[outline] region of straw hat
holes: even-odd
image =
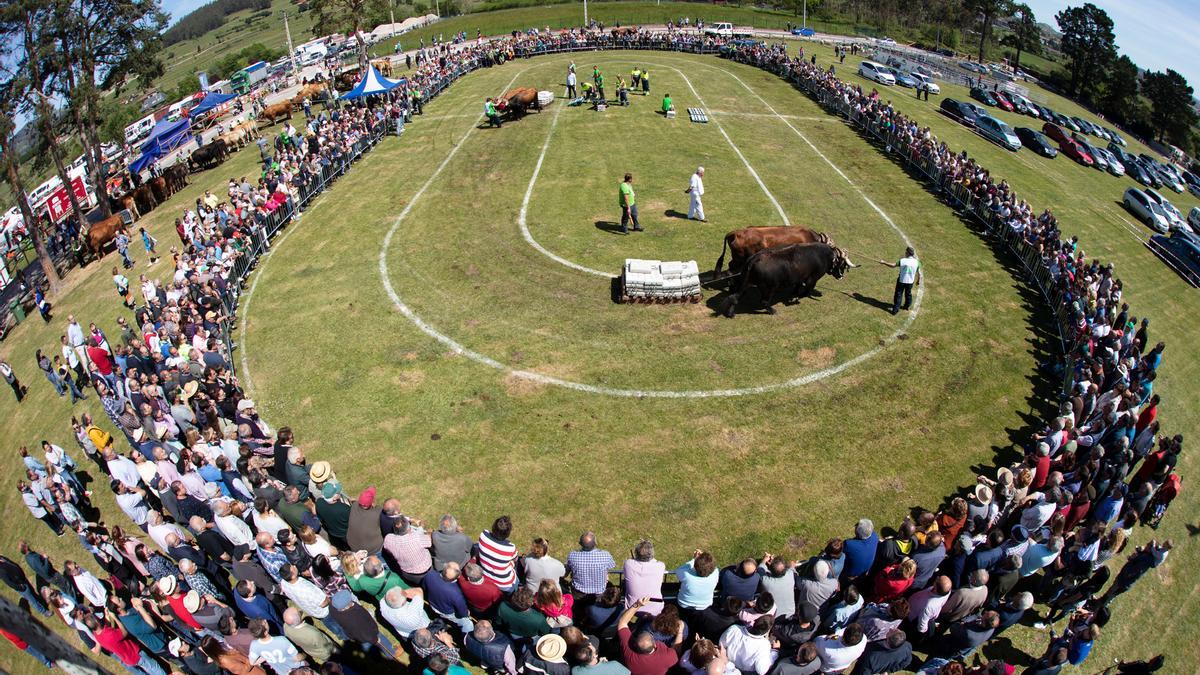
[[[975,498],[982,504],[986,505],[991,503],[993,497],[991,488],[983,484],[977,484],[974,490]]]
[[[176,579],[172,576],[165,576],[157,582],[158,587],[161,592],[166,595],[173,595],[176,589]]]
[[[191,590],[183,597],[183,603],[186,610],[193,613],[199,610],[200,606],[200,595],[195,590]]]
[[[324,482],[330,478],[332,474],[331,465],[326,461],[316,461],[310,469],[310,478],[315,483],[320,483]]]

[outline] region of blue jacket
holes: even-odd
[[[878,535],[873,532],[867,539],[848,539],[844,541],[844,549],[845,563],[843,569],[843,577],[858,577],[868,572],[873,565],[879,541]]]

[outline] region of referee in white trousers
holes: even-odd
[[[690,201],[688,214],[688,218],[706,222],[702,201],[702,197],[704,193],[703,177],[705,170],[701,165],[691,177],[689,186],[685,191],[690,197]]]

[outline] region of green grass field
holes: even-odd
[[[477,129],[481,99],[515,84],[559,90],[568,58],[542,57],[472,74],[434,101],[401,139],[388,138],[277,239],[242,302],[238,358],[243,382],[273,425],[290,424],[310,458],[327,458],[352,490],[372,484],[401,499],[406,512],[429,519],[449,510],[473,533],[503,512],[513,515],[520,545],[544,535],[563,553],[581,529],[596,529],[602,544],[621,556],[642,535],[654,538],[661,558],[674,564],[700,546],[727,560],[768,550],[793,555],[815,551],[828,536],[846,536],[859,516],[893,527],[914,506],[935,509],[979,470],[1014,457],[1011,445],[1046,408],[1036,362],[1052,344],[1042,306],[999,251],[858,134],[772,75],[719,59],[655,53],[595,53],[575,57],[582,72],[596,62],[611,78],[639,64],[653,71],[654,95],[602,114],[556,104],[497,130]],[[1152,317],[1151,337],[1168,341],[1160,416],[1168,433],[1196,434],[1197,345],[1189,336],[1200,298],[1140,244],[1147,232],[1115,204],[1129,182],[1069,162],[1002,150],[936,113],[936,101],[918,103],[909,90],[894,89],[891,100],[957,148],[966,148],[1037,207],[1051,206],[1088,252],[1116,263],[1136,315]],[[611,304],[608,280],[564,266],[532,247],[522,235],[519,215],[528,189],[528,234],[546,249],[581,266],[614,273],[624,257],[695,258],[707,269],[729,228],[782,222],[772,196],[790,222],[826,230],[863,265],[841,281],[822,280],[821,295],[770,315],[714,318],[706,304],[644,307]],[[1181,544],[1138,596],[1126,596],[1088,663],[1091,672],[1113,657],[1142,658],[1164,650],[1170,672],[1194,672],[1189,642],[1196,625],[1195,554],[1184,525],[1197,521],[1197,502],[1185,492],[1159,532]],[[15,448],[44,438],[73,449],[68,417],[85,409],[104,418],[94,398],[72,410],[35,372],[32,350],[54,346],[69,313],[113,331],[120,308],[104,262],[72,275],[50,326],[32,317],[0,346],[31,390],[24,404],[0,396],[0,429]],[[893,272],[869,261],[899,256],[903,240],[864,199],[874,202],[916,245],[928,278],[921,312],[909,327],[879,307],[890,300]],[[710,390],[769,385],[821,371],[878,348],[876,356],[817,382],[764,394],[696,399],[619,397],[536,382],[512,372],[529,371],[594,387],[666,391]],[[172,218],[204,191],[254,170],[253,148],[196,177],[187,189],[142,221],[166,248],[175,240]],[[56,539],[31,519],[11,487],[0,502],[13,516],[0,544],[8,554],[23,537],[54,556],[92,563],[72,538]],[[625,170],[634,172],[645,235],[613,235],[617,183]],[[667,213],[686,210],[685,180],[698,163],[706,166],[708,225],[681,220]],[[653,111],[668,90],[679,108],[705,106],[714,122],[665,121]],[[381,277],[422,324],[493,362],[481,363],[435,339],[396,309]],[[1022,651],[1040,654],[1045,636],[1024,627],[1005,636]],[[0,668],[25,673],[33,662],[3,645]],[[96,499],[111,523],[124,520],[106,489]],[[1036,94],[1061,112],[1080,112],[1059,98]],[[162,261],[147,272],[164,279],[171,272]],[[1185,453],[1180,469],[1189,476],[1197,464]],[[1185,213],[1196,201],[1181,195],[1175,202]],[[848,176],[841,178],[804,139]],[[538,181],[529,184],[545,147]],[[853,79],[850,61],[837,71]]]

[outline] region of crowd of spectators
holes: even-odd
[[[1181,487],[1175,469],[1183,438],[1161,432],[1153,386],[1165,345],[1149,346],[1149,326],[1131,315],[1111,266],[1087,260],[1075,239],[1064,239],[1049,211],[1040,214],[963,153],[955,153],[887,102],[780,48],[741,47],[728,54],[788,76],[826,101],[838,101],[864,127],[894,131],[898,152],[931,162],[946,190],[962,190],[1036,251],[1061,299],[1073,381],[1055,413],[1026,441],[1021,458],[998,467],[937,509],[916,511],[885,532],[865,518],[809,556],[794,560],[778,553],[721,562],[705,550],[666,565],[650,541],[628,542],[630,554],[613,556],[596,533],[586,530],[569,552],[503,514],[485,527],[444,515],[427,524],[400,500],[341,482],[330,459],[308,457],[291,428],[269,426],[233,376],[225,330],[240,277],[235,261],[272,211],[295,201],[377,123],[412,113],[410,90],[379,106],[338,110],[311,117],[302,131],[286,126],[256,183],[230,179],[226,202],[208,193],[177,222],[181,245],[171,252],[175,273],[166,285],[143,278],[136,289],[114,269],[114,281],[132,315],[117,317],[117,335],[69,319],[60,345],[67,375],[95,392],[107,419],[74,416],[62,431],[91,462],[86,476],[113,491],[123,518],[97,512],[81,465],[59,444],[42,440],[40,452],[20,449],[25,478],[17,484],[28,510],[59,536],[75,535],[92,561],[52,561],[23,540],[12,558],[0,556],[0,575],[32,611],[60,620],[91,651],[109,653],[132,672],[249,673],[378,673],[401,660],[426,673],[462,672],[463,662],[496,674],[596,675],[882,673],[913,668],[946,675],[1014,672],[1013,661],[970,658],[1019,621],[1051,629],[1045,653],[1031,655],[1026,673],[1047,675],[1084,662],[1122,595],[1169,557],[1171,541],[1128,545],[1138,523],[1155,526]],[[570,31],[438,47],[423,58],[409,85],[424,99],[469,69],[567,44],[609,45],[611,33]],[[0,634],[49,666],[48,657],[12,633]],[[666,33],[661,40],[703,40],[694,35]],[[1125,668],[1149,673],[1160,661]]]

